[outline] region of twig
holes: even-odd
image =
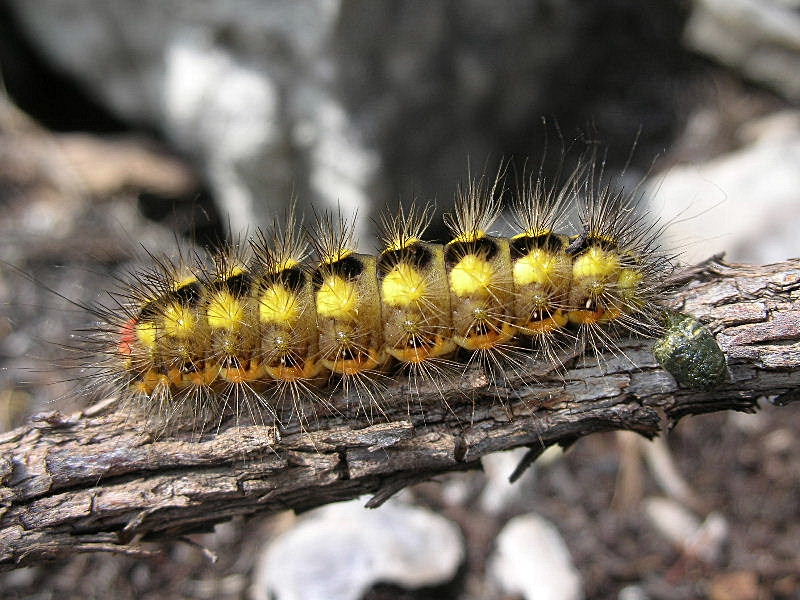
[[[174,438],[151,440],[123,415],[92,410],[74,415],[42,414],[19,429],[0,435],[0,569],[80,552],[99,551],[145,554],[138,540],[181,537],[187,533],[210,530],[215,524],[235,516],[291,509],[300,511],[367,493],[376,494],[369,506],[375,506],[403,487],[449,471],[479,468],[482,455],[521,446],[530,446],[532,457],[553,444],[569,445],[582,436],[598,431],[631,430],[650,438],[686,415],[723,410],[755,411],[757,398],[767,395],[776,405],[797,399],[800,377],[800,260],[761,267],[725,265],[716,261],[703,266],[676,299],[676,307],[705,321],[727,354],[731,381],[712,391],[682,390],[654,361],[648,340],[622,341],[622,348],[638,368],[619,356],[575,365],[562,381],[524,380],[503,404],[480,390],[480,375],[464,382],[465,389],[475,392],[473,403],[454,393],[448,408],[431,393],[422,415],[407,415],[407,394],[400,383],[386,392],[386,423],[346,423],[334,416],[321,416],[318,430],[285,432],[279,441],[272,428],[263,426],[231,427],[198,440]]]

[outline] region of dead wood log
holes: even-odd
[[[796,400],[800,389],[800,259],[763,267],[726,265],[714,260],[692,271],[690,280],[676,298],[676,307],[706,322],[727,355],[731,381],[711,391],[683,390],[653,359],[650,340],[627,340],[621,347],[636,366],[622,356],[612,356],[604,361],[587,360],[569,369],[565,380],[543,380],[531,371],[505,404],[482,392],[480,374],[463,382],[464,389],[477,391],[470,401],[454,395],[447,410],[439,400],[431,401],[419,415],[407,411],[407,393],[400,383],[386,392],[387,417],[373,424],[344,421],[337,416],[322,417],[314,431],[285,433],[279,440],[273,427],[235,426],[197,439],[175,437],[153,440],[122,413],[105,414],[97,408],[68,416],[57,413],[39,414],[23,427],[0,435],[0,569],[88,551],[110,551],[131,554],[149,553],[141,540],[175,537],[212,528],[214,524],[235,516],[291,509],[298,511],[364,494],[374,494],[368,505],[375,506],[403,487],[449,471],[478,468],[484,454],[521,446],[531,447],[531,458],[552,444],[568,445],[589,433],[619,429],[631,430],[651,438],[683,416],[722,410],[753,411],[760,396],[781,404]]]

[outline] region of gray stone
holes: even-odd
[[[800,15],[797,2],[792,0],[695,0],[691,16],[686,26],[685,39],[689,46],[738,71],[747,78],[766,85],[790,100],[800,101]]]
[[[362,499],[326,506],[311,512],[301,518],[296,525],[266,544],[255,570],[251,594],[252,600],[357,600],[377,582],[388,582],[410,589],[444,583],[453,578],[464,557],[463,539],[456,525],[428,510],[407,505],[395,500],[373,510],[364,509]]]
[[[272,222],[293,192],[323,208],[339,205],[347,216],[366,203],[366,191],[375,175],[376,157],[361,141],[348,113],[332,92],[331,79],[334,69],[329,42],[339,18],[340,4],[337,0],[289,0],[265,3],[246,0],[212,1],[205,0],[141,1],[52,0],[40,3],[12,2],[15,13],[44,53],[59,67],[77,77],[121,117],[159,127],[183,151],[194,156],[205,175],[233,232],[241,232]]]
[[[648,190],[653,211],[664,222],[668,223],[665,247],[679,249],[681,262],[692,264],[724,250],[729,261],[765,264],[800,255],[797,232],[800,227],[800,144],[800,112],[787,111],[749,123],[740,133],[744,147],[701,164],[674,167],[653,179]]]
[[[589,13],[573,0],[517,0],[502,4],[481,0],[458,3],[456,9],[444,3],[385,2],[379,3],[332,0],[283,0],[262,3],[251,0],[50,0],[43,2],[9,1],[12,11],[40,51],[124,118],[159,128],[175,145],[194,156],[234,233],[271,223],[294,192],[303,207],[340,208],[346,218],[360,211],[358,234],[366,251],[370,240],[370,213],[400,192],[407,200],[413,193],[438,191],[445,203],[465,173],[468,157],[479,170],[501,132],[528,126],[532,116],[547,111],[548,78],[553,77],[575,49],[577,31]],[[486,122],[487,105],[498,121]]]
[[[728,538],[729,528],[728,522],[723,515],[717,512],[711,512],[702,523],[686,506],[668,498],[652,497],[645,500],[644,509],[646,514],[657,530],[687,556],[701,560],[710,564],[714,564],[720,559],[723,545]]]
[[[489,572],[504,591],[510,594],[520,594],[527,600],[578,600],[583,597],[581,576],[573,565],[570,553],[559,533],[551,523],[536,514],[527,514],[515,518],[508,522],[496,540],[496,549],[490,560]]]

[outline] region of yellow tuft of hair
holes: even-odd
[[[177,280],[174,283],[173,290],[179,290],[192,284],[197,283],[198,279],[195,275],[191,274],[193,275],[188,275]]]
[[[232,278],[247,272],[247,268],[243,265],[238,263],[234,263],[227,269],[224,275],[224,279]]]
[[[532,284],[550,285],[553,281],[555,275],[559,265],[556,257],[551,253],[540,248],[535,248],[529,253],[515,262],[513,268],[513,279],[515,284],[521,286]]]
[[[450,242],[450,244],[455,243],[469,242],[473,242],[486,237],[487,233],[482,230],[470,230],[462,233],[453,238]]]
[[[334,251],[323,255],[320,259],[320,264],[332,264],[344,259],[353,254],[354,252],[353,250],[345,248],[338,248]]]
[[[358,314],[358,296],[354,284],[339,276],[334,275],[326,278],[322,283],[316,295],[317,313],[323,317],[344,320],[354,320]]]
[[[406,307],[417,303],[427,292],[427,285],[424,277],[414,266],[401,262],[393,267],[383,280],[382,285],[382,298],[385,303],[394,306]]]
[[[157,335],[157,325],[151,322],[140,322],[136,324],[136,334],[137,338],[142,345],[151,350],[155,348]]]
[[[301,264],[297,259],[293,258],[286,258],[273,265],[269,272],[276,274],[296,267]]]
[[[172,303],[166,307],[163,313],[163,328],[166,335],[182,339],[186,339],[193,335],[194,329],[196,325],[196,319],[194,314],[191,309],[178,303]]]
[[[630,268],[625,268],[621,270],[617,283],[617,286],[623,298],[629,302],[638,303],[636,296],[640,285],[644,278],[644,273],[638,269]]]
[[[243,324],[245,316],[245,309],[241,302],[227,292],[222,291],[215,294],[209,303],[207,310],[207,319],[209,326],[215,329],[235,329],[239,327]]]
[[[299,315],[299,310],[298,301],[296,295],[281,284],[275,284],[266,289],[259,299],[259,317],[261,322],[291,325],[296,321]]]
[[[524,238],[534,238],[546,235],[549,235],[553,233],[552,229],[548,228],[540,228],[538,229],[527,229],[520,233],[513,236],[512,237],[513,240]]]
[[[620,272],[617,284],[620,289],[627,290],[635,290],[642,281],[645,275],[638,269],[626,268]]]
[[[593,279],[605,282],[620,271],[620,257],[616,252],[604,250],[596,247],[591,247],[574,261],[573,266],[573,277],[576,279]]]
[[[490,288],[496,276],[495,268],[485,259],[475,254],[468,254],[461,259],[452,269],[450,273],[450,288],[457,296],[462,297],[473,295],[483,297],[490,296]]]
[[[416,243],[421,242],[421,238],[415,237],[403,238],[398,236],[392,239],[386,246],[385,251],[396,251],[404,249],[409,247]]]

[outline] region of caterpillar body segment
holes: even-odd
[[[486,351],[507,343],[517,334],[513,320],[515,297],[512,274],[509,239],[490,236],[487,232],[500,215],[501,207],[498,189],[500,179],[499,175],[489,188],[483,179],[468,184],[465,190],[460,191],[452,214],[445,215],[445,220],[454,238],[445,245],[445,262],[450,292],[454,343],[467,350]]]
[[[540,336],[564,327],[567,322],[568,302],[572,273],[571,259],[565,251],[569,244],[568,236],[562,233],[567,223],[566,215],[572,195],[570,182],[574,182],[581,169],[576,169],[565,186],[560,188],[546,182],[541,175],[524,181],[521,195],[514,205],[514,223],[519,232],[510,240],[513,281],[517,299],[515,315],[520,332],[530,336]]]
[[[384,248],[377,258],[377,268],[380,291],[384,341],[387,353],[400,363],[411,365],[451,355],[456,347],[452,339],[453,333],[449,289],[446,275],[443,245],[423,242],[424,231],[430,219],[428,210],[420,211],[414,205],[407,211],[401,207],[397,214],[384,216],[381,223],[381,237]]]
[[[153,328],[147,333],[152,334],[156,356],[152,358],[155,364],[162,364],[162,370],[166,370],[168,382],[179,389],[187,389],[211,385],[217,378],[219,371],[214,361],[207,360],[211,337],[211,331],[204,320],[202,305],[202,286],[196,276],[190,275],[175,282],[174,290],[163,296],[157,306],[149,306],[154,312],[147,310],[141,311],[137,323],[137,330],[140,342],[144,343],[141,335],[143,327]],[[149,373],[149,379],[153,380],[154,374]]]
[[[296,418],[304,429],[316,406],[332,408],[322,395],[314,391],[324,386],[328,373],[320,360],[316,309],[312,270],[306,262],[308,255],[308,246],[294,217],[295,213],[293,203],[289,208],[282,223],[274,222],[269,233],[258,231],[250,243],[253,254],[252,268],[256,274],[254,287],[260,335],[260,355],[265,379],[274,381],[274,389],[267,389],[266,402],[283,423]]]
[[[383,346],[380,300],[378,291],[376,258],[372,256],[356,253],[353,237],[355,218],[347,222],[340,213],[335,223],[332,214],[319,215],[310,241],[316,252],[318,263],[312,274],[312,279],[316,311],[320,362],[330,371],[345,377],[358,375],[381,367],[386,361]]]
[[[319,345],[312,273],[304,262],[308,255],[306,242],[298,235],[293,216],[294,212],[290,210],[287,216],[287,225],[281,226],[275,222],[269,239],[262,231],[257,233],[251,244],[254,255],[254,268],[257,274],[254,289],[256,300],[261,341],[260,348],[264,371],[271,379],[284,382],[311,381],[321,376],[325,370],[319,359]]]
[[[382,371],[388,362],[388,356],[384,350],[381,306],[377,275],[377,261],[375,256],[357,253],[352,239],[355,221],[348,221],[339,214],[336,223],[330,213],[318,218],[310,241],[319,260],[312,275],[319,349],[319,361],[331,373],[336,386],[345,390],[349,403],[353,405],[370,420],[375,412],[381,412]],[[355,404],[350,400],[354,394]]]
[[[314,393],[314,388],[323,386],[328,372],[320,361],[318,333],[311,272],[298,265],[275,272],[264,272],[257,281],[256,291],[259,313],[259,325],[261,333],[260,350],[265,379],[274,381],[275,387],[267,398],[267,402],[279,416],[284,413],[283,406],[288,401],[289,410],[288,421],[295,414],[303,427],[307,424],[308,407],[316,404],[324,405],[323,399]]]
[[[469,185],[457,198],[452,215],[444,215],[453,237],[445,246],[445,263],[450,291],[453,334],[453,342],[469,354],[468,364],[478,364],[486,377],[496,387],[508,387],[513,379],[519,379],[530,351],[515,340],[519,334],[517,314],[518,297],[514,287],[511,242],[508,238],[490,235],[488,231],[499,216],[501,208],[498,178],[488,187],[483,178]]]
[[[488,350],[512,340],[517,332],[513,319],[516,299],[513,286],[509,239],[483,235],[470,241],[452,241],[445,246],[445,260],[450,288],[453,329],[453,342],[467,350]]]
[[[216,261],[214,269],[205,275],[203,304],[205,320],[210,333],[209,362],[219,370],[220,379],[230,384],[257,385],[263,378],[260,351],[260,334],[257,318],[258,309],[254,295],[254,277],[241,258],[235,255],[222,254]]]
[[[184,361],[190,364],[195,356],[201,356],[204,349],[198,340],[196,324],[201,317],[199,306],[200,286],[195,277],[184,284],[166,285],[140,304],[140,308],[122,327],[122,338],[118,348],[125,361],[127,367],[143,392],[150,393],[160,380],[177,387],[183,387],[183,378],[180,372]]]
[[[448,359],[458,350],[453,338],[451,298],[446,271],[443,245],[423,241],[424,232],[429,220],[429,209],[421,210],[414,205],[407,211],[401,207],[393,214],[385,214],[380,223],[380,237],[384,245],[377,260],[385,350],[391,360],[399,365],[408,378],[410,391],[406,405],[410,413],[414,404],[418,404],[421,390],[425,384],[433,387],[446,407],[452,410],[446,400],[447,393],[457,389],[456,377],[461,365]]]
[[[319,345],[313,287],[311,274],[298,265],[280,271],[263,273],[256,281],[256,293],[259,325],[261,333],[260,350],[264,370],[269,377],[281,381],[313,380],[325,370],[319,359]]]
[[[250,259],[248,245],[237,242],[224,247],[214,253],[211,264],[200,263],[195,268],[202,285],[201,305],[204,325],[210,331],[206,358],[206,372],[217,372],[216,380],[210,384],[212,395],[216,401],[215,416],[219,419],[231,413],[238,419],[244,415],[254,422],[275,421],[276,414],[272,405],[265,401],[263,394],[270,383],[264,369],[261,348],[261,330],[258,318],[257,277],[254,261]]]
[[[324,256],[312,275],[316,305],[320,363],[331,372],[336,381],[336,387],[341,387],[347,394],[348,402],[371,421],[374,412],[383,413],[381,405],[382,378],[381,371],[387,364],[388,356],[384,350],[380,300],[378,288],[376,257],[355,253],[345,254],[337,254],[338,259],[327,262]]]
[[[429,359],[447,357],[455,351],[451,319],[450,296],[445,273],[444,247],[440,244],[430,244],[419,240],[395,250],[383,250],[378,259],[378,267],[384,339],[387,353],[401,363],[419,363]]]
[[[589,344],[596,351],[615,349],[614,336],[621,334],[657,338],[663,331],[663,298],[668,291],[665,283],[673,268],[673,257],[664,252],[658,242],[665,225],[650,222],[640,210],[638,193],[615,188],[609,183],[598,183],[602,178],[602,164],[599,172],[591,171],[576,187],[579,221],[576,228],[581,232],[572,236],[566,252],[572,258],[572,280],[569,297],[569,323],[577,328],[579,344]]]
[[[542,231],[536,234],[522,233],[511,239],[510,245],[514,288],[517,296],[514,314],[517,320],[517,327],[523,335],[536,336],[549,333],[565,327],[568,321],[568,299],[571,287],[572,275],[572,262],[566,251],[569,244],[568,238],[551,231]]]
[[[128,390],[131,402],[144,408],[156,430],[166,430],[175,422],[189,420],[194,424],[209,422],[216,412],[215,397],[211,387],[219,379],[219,368],[208,357],[211,338],[202,303],[203,285],[195,273],[182,264],[160,258],[153,269],[134,273],[135,283],[117,297],[126,298],[126,302],[120,302],[117,311],[124,320],[117,332],[110,334],[117,320],[111,307],[100,310],[106,321],[96,341],[121,335],[118,342],[107,344],[103,350],[103,369],[113,375],[113,379]],[[120,360],[124,366],[120,371]]]
[[[317,311],[317,325],[319,336],[320,362],[329,370],[344,376],[352,376],[372,370],[380,369],[387,362],[383,344],[380,298],[378,289],[376,260],[374,256],[352,253],[332,262],[322,262],[314,272],[313,279]]]

